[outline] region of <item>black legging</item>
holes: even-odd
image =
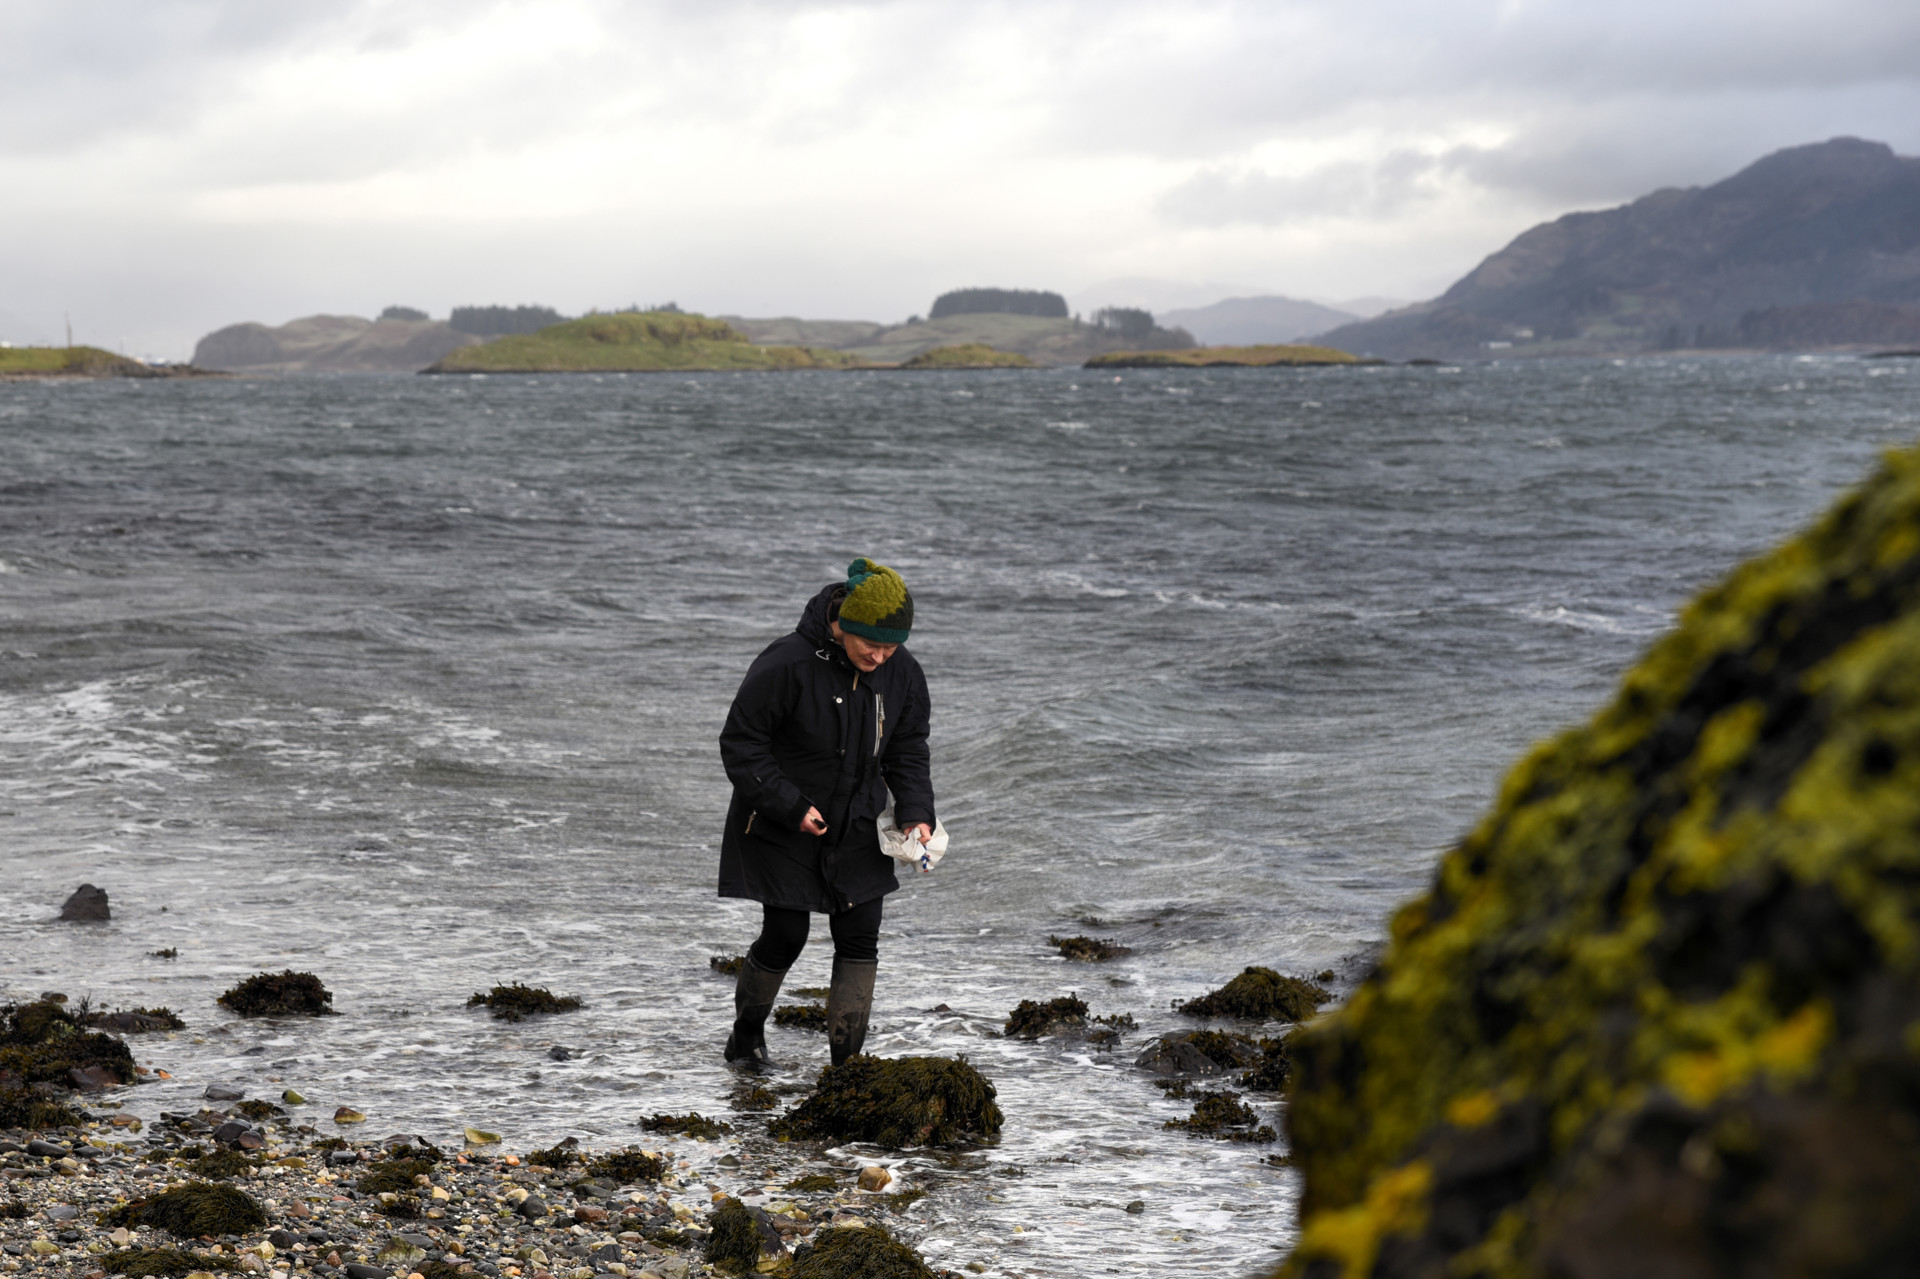
[[[811,911],[763,905],[763,921],[761,933],[751,946],[750,953],[762,968],[781,971],[788,969],[799,956],[808,939]],[[836,958],[859,962],[877,962],[878,938],[884,898],[877,897],[869,901],[828,916]]]

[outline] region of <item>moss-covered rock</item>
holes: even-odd
[[[529,1015],[543,1015],[578,1010],[583,1002],[575,996],[556,996],[547,988],[528,987],[516,981],[509,985],[496,985],[490,991],[476,993],[467,1000],[467,1007],[484,1006],[489,1008],[494,1018],[518,1023]]]
[[[1283,975],[1270,968],[1250,966],[1218,990],[1179,1005],[1179,1012],[1194,1017],[1303,1021],[1313,1016],[1318,1006],[1331,1000],[1332,994],[1315,983],[1305,979]]]
[[[99,1213],[100,1224],[111,1227],[151,1226],[180,1238],[194,1238],[204,1235],[244,1234],[267,1224],[265,1212],[257,1201],[234,1186],[204,1182],[191,1182],[171,1188],[160,1195],[123,1204]]]
[[[1290,1138],[1304,1181],[1300,1243],[1286,1268],[1291,1275],[1754,1274],[1786,1277],[1900,1272],[1920,1246],[1920,451],[1904,451],[1803,535],[1744,565],[1692,603],[1591,722],[1537,748],[1508,775],[1494,808],[1440,866],[1433,889],[1395,916],[1388,952],[1343,1009],[1295,1036]]]
[[[1230,1091],[1182,1091],[1179,1095],[1192,1097],[1196,1103],[1193,1111],[1187,1118],[1165,1121],[1163,1128],[1183,1130],[1193,1135],[1246,1143],[1271,1143],[1278,1139],[1272,1126],[1261,1123],[1259,1115],[1242,1101],[1240,1094]]]
[[[1003,1120],[993,1085],[963,1058],[919,1057],[888,1059],[860,1055],[822,1071],[815,1093],[771,1124],[769,1130],[776,1137],[846,1141],[868,1141],[894,1149],[912,1146],[950,1146],[997,1139]]]
[[[289,969],[277,974],[263,973],[251,976],[218,997],[217,1002],[244,1018],[334,1015],[331,1005],[332,996],[315,974],[295,972]]]
[[[821,1231],[814,1240],[797,1249],[790,1279],[936,1279],[935,1274],[913,1249],[895,1239],[883,1227],[831,1227]]]

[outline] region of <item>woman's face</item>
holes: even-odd
[[[841,644],[849,659],[861,672],[873,672],[890,659],[899,645],[877,642],[843,631],[838,622],[829,623],[830,634]]]

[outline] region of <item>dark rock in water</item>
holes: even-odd
[[[183,1029],[186,1023],[168,1008],[161,1008],[122,1010],[109,1013],[90,1013],[83,1020],[87,1026],[127,1033],[143,1033],[155,1031]]]
[[[63,904],[59,917],[59,921],[74,922],[101,922],[110,920],[109,896],[105,891],[90,884],[82,884]]]
[[[1194,1017],[1303,1021],[1313,1016],[1318,1005],[1329,1001],[1333,995],[1312,981],[1280,974],[1269,968],[1255,966],[1248,968],[1216,992],[1179,1004],[1179,1012]]]
[[[1009,1037],[1032,1039],[1063,1029],[1085,1027],[1088,1015],[1088,1006],[1074,995],[1043,1001],[1023,1000],[1009,1015],[1003,1032]]]
[[[935,1279],[935,1274],[913,1249],[895,1239],[882,1227],[830,1227],[796,1250],[790,1279]]]
[[[99,1214],[100,1224],[110,1227],[152,1226],[180,1238],[245,1234],[267,1224],[265,1213],[257,1201],[234,1186],[191,1181],[151,1198],[132,1201]]]
[[[1740,567],[1693,602],[1591,721],[1535,749],[1510,773],[1490,814],[1440,865],[1431,890],[1394,918],[1390,947],[1344,1008],[1295,1035],[1288,1133],[1303,1180],[1301,1230],[1285,1274],[1767,1275],[1771,1278],[1908,1272],[1920,1233],[1920,847],[1920,449],[1889,454],[1878,473],[1801,537]]]
[[[242,1101],[245,1097],[245,1091],[218,1084],[209,1084],[202,1095],[207,1099],[217,1101]]]
[[[1145,1201],[1136,1199],[1126,1204],[1124,1211],[1130,1214],[1140,1214],[1144,1212],[1146,1207]]]
[[[896,1149],[912,1146],[950,1146],[997,1139],[1003,1120],[993,1085],[963,1058],[911,1057],[891,1060],[862,1055],[822,1071],[814,1094],[769,1126],[769,1133],[777,1137],[869,1142]]]
[[[546,1054],[548,1058],[555,1061],[567,1061],[572,1059],[575,1055],[572,1050],[560,1045],[553,1045]]]
[[[314,974],[295,972],[289,969],[278,974],[264,973],[252,976],[220,996],[217,1002],[244,1017],[333,1015],[335,1010],[330,1007],[332,996]]]

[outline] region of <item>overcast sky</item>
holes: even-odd
[[[1529,225],[1574,209],[1607,207],[1665,185],[1707,184],[1778,148],[1850,133],[1920,153],[1920,4],[1870,0],[1267,0],[1263,3],[994,2],[700,3],[172,0],[0,0],[0,340],[57,340],[69,312],[76,339],[179,358],[209,329],[247,318],[275,324],[315,311],[370,315],[384,305],[541,302],[568,311],[670,300],[704,312],[900,320],[949,287],[984,284],[1059,289],[1081,304],[1129,300],[1165,307],[1243,291],[1316,298],[1429,297]]]

